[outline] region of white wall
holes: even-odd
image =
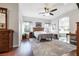
[[[19,47],[22,39],[22,24],[23,20],[22,13],[21,14],[22,10],[21,11],[22,7],[20,5],[19,3]]]
[[[18,4],[16,3],[0,3],[0,7],[3,7],[8,9],[8,29],[10,29],[14,30],[13,45],[14,47],[18,45],[19,38],[18,35],[18,31],[19,27],[18,22],[19,18],[18,11]]]
[[[27,21],[38,22],[43,22],[50,23],[51,21],[47,19],[36,18],[32,17],[23,16],[23,21]]]
[[[77,22],[79,22],[79,10],[76,10],[74,11],[69,15],[70,19],[70,28],[72,33],[76,33],[77,27],[76,21]]]

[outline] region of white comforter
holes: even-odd
[[[50,32],[40,31],[35,31],[34,34],[37,39],[38,37],[38,35],[41,34],[52,34]]]
[[[46,34],[46,32],[42,31],[35,31],[34,34],[36,37],[37,39],[38,37],[38,35],[41,34]]]

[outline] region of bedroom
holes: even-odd
[[[75,56],[76,52],[76,43],[77,41],[75,40],[76,36],[75,38],[76,34],[75,36],[77,29],[76,22],[79,22],[79,11],[77,6],[76,3],[20,3],[12,4],[14,3],[10,4],[8,3],[4,4],[6,3],[1,3],[0,6],[4,8],[7,8],[8,12],[7,14],[8,18],[8,23],[6,22],[8,25],[8,29],[12,29],[14,31],[10,32],[13,33],[13,41],[10,42],[11,46],[14,50],[9,51],[11,52],[0,53],[0,55],[17,56],[19,55],[20,56],[65,56],[63,55],[70,56]],[[7,47],[8,42],[2,39],[6,39],[3,34],[2,32],[2,36],[0,36],[0,37],[2,40],[0,42],[3,41],[3,43],[5,43],[6,42],[7,44],[1,44],[3,45],[1,46],[0,47],[2,47],[2,51],[3,50],[7,50],[3,48],[5,48],[10,49]],[[3,30],[4,34],[5,32]],[[7,37],[6,34],[5,36]],[[2,12],[4,12],[3,10]],[[15,25],[12,25],[13,24]]]
[[[76,29],[71,29],[76,27],[75,23],[75,19],[77,19],[78,13],[77,15],[78,10],[78,6],[77,8],[76,4],[70,4],[72,3],[68,4],[61,3],[57,4],[58,3],[54,4],[50,3],[52,4],[45,4],[41,3],[41,4],[39,3],[35,4],[31,3],[33,4],[29,3],[31,4],[20,4],[20,10],[22,13],[22,21],[21,19],[22,23],[22,29],[23,39],[26,39],[27,37],[27,40],[29,39],[33,46],[37,46],[35,47],[33,47],[33,52],[35,56],[38,55],[38,56],[41,55],[41,56],[46,55],[50,55],[48,56],[53,55],[63,55],[70,52],[75,50],[76,48],[76,42],[71,42],[70,39],[69,34],[67,37],[68,32],[69,33],[75,34],[73,36],[75,40],[75,35]],[[62,45],[65,45],[63,44],[67,43],[71,45],[71,47],[69,46],[68,48],[70,49],[66,51],[63,51],[64,49],[66,50],[66,48],[62,49],[55,45],[55,46],[59,48],[55,48],[56,49],[60,48],[59,49],[59,51],[56,50],[53,50],[53,52],[55,54],[50,53],[51,51],[52,53],[51,49],[54,49],[52,48],[50,48],[50,46],[52,47],[53,43],[56,43],[58,42],[54,42],[55,39],[55,41],[58,40],[56,41],[66,42],[64,43],[60,45],[60,42],[59,45],[63,47]],[[44,7],[48,7],[51,9],[49,10],[54,9],[58,8],[57,9],[57,10],[53,12],[52,11],[53,15],[44,14],[43,12],[47,10],[44,9]],[[61,49],[62,50],[64,53],[61,53]],[[44,48],[43,44],[44,45],[46,46]],[[24,28],[25,25],[26,30]],[[40,48],[35,48],[38,47]],[[74,15],[75,13],[75,17]],[[25,30],[25,32],[23,31]],[[23,36],[27,36],[25,37]],[[52,44],[52,42],[53,40],[53,42]],[[47,41],[48,43],[46,43]],[[42,43],[43,45],[41,45]],[[48,44],[48,46],[46,45]],[[77,20],[76,21],[77,23]],[[51,39],[52,37],[52,40]],[[49,47],[49,50],[48,48]],[[45,50],[46,49],[48,50]],[[55,51],[55,53],[54,52]]]

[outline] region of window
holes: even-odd
[[[45,28],[45,32],[50,32],[50,24],[49,23],[45,23],[44,28]]]
[[[23,34],[31,31],[31,22],[23,22],[22,27],[22,32]]]
[[[66,34],[70,32],[69,29],[70,31],[69,19],[69,17],[64,17],[60,19],[59,20],[59,40],[61,40],[61,41],[69,43],[69,39],[67,38]]]
[[[69,17],[65,17],[59,20],[59,30],[60,32],[69,33]]]

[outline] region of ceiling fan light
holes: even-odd
[[[46,13],[48,13],[49,12],[49,8],[45,7],[44,8]]]

